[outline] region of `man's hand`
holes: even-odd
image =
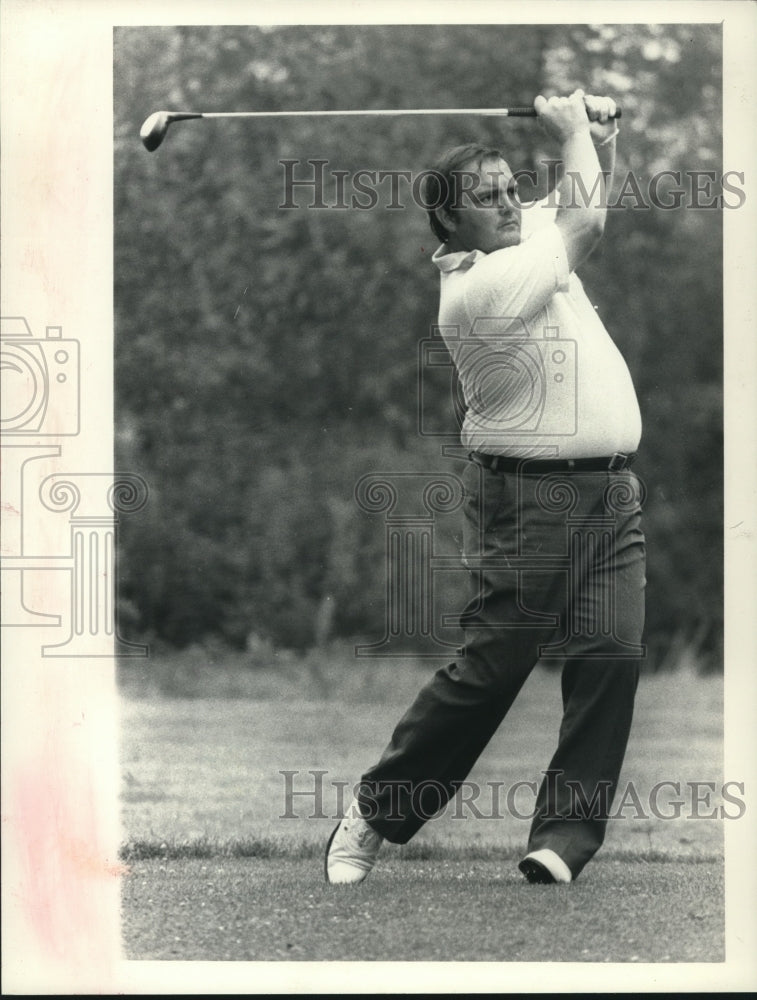
[[[556,139],[562,144],[573,135],[583,133],[589,133],[589,120],[583,91],[579,89],[568,97],[552,97],[547,101],[541,94],[534,99],[534,107],[541,123],[549,135]]]
[[[617,127],[612,117],[617,111],[615,100],[606,96],[585,95],[579,88],[569,97],[552,97],[548,101],[541,95],[534,100],[534,107],[545,130],[561,143],[572,134],[579,131],[585,131],[588,123],[592,123],[591,133],[597,141],[606,137],[607,131],[604,127],[609,121],[613,129]]]
[[[612,98],[589,95],[585,95],[584,100],[587,116],[592,123],[591,132],[595,142],[604,139],[612,132],[604,127],[609,121],[612,130],[617,130],[617,125],[612,117],[616,111],[616,103]]]

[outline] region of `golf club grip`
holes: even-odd
[[[507,109],[507,117],[536,117],[537,113],[533,107],[513,107]],[[622,109],[617,106],[615,113],[609,116],[610,119],[619,119],[622,115]]]

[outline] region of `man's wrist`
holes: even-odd
[[[599,148],[608,144],[616,139],[619,134],[619,129],[616,124],[613,132],[609,135],[605,137],[598,142],[594,142],[595,148]]]
[[[560,141],[563,149],[576,143],[580,146],[593,144],[591,132],[587,122],[586,127],[580,126],[570,132],[562,136]]]
[[[591,136],[590,124],[587,118],[585,123],[578,124],[568,132],[563,134],[561,140],[564,143],[578,136],[582,136],[586,135]]]

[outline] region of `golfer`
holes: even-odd
[[[405,844],[455,793],[497,729],[539,658],[559,657],[564,711],[555,752],[535,793],[534,814],[520,869],[531,883],[566,883],[575,879],[602,844],[632,722],[644,617],[645,547],[640,522],[640,484],[630,467],[641,436],[640,412],[629,371],[574,273],[602,237],[606,213],[605,181],[608,187],[615,155],[614,101],[577,91],[569,97],[535,98],[534,107],[544,128],[560,144],[564,173],[557,190],[543,202],[522,204],[517,197],[517,178],[498,150],[472,145],[449,150],[429,179],[430,223],[442,243],[432,258],[441,275],[439,322],[461,381],[466,407],[461,439],[470,459],[464,474],[464,557],[475,591],[461,618],[465,640],[459,659],[436,672],[398,724],[381,759],[362,776],[355,799],[331,837],[325,855],[326,880],[332,883],[360,883],[371,871],[383,840]]]

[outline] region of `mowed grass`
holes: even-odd
[[[553,753],[561,712],[558,674],[538,669],[469,777],[482,788],[474,808],[457,802],[428,824],[405,849],[385,844],[377,870],[356,893],[323,883],[322,850],[351,787],[381,751],[402,711],[433,668],[387,661],[350,664],[348,675],[327,663],[318,672],[258,673],[244,679],[247,697],[123,698],[121,724],[123,857],[130,870],[123,887],[123,932],[130,958],[203,959],[353,959],[414,960],[713,961],[723,959],[722,820],[710,817],[722,804],[722,681],[683,673],[642,677],[633,732],[620,785],[635,788],[622,819],[612,821],[602,853],[571,887],[528,887],[515,867],[526,843],[529,823],[506,809],[504,790],[496,801],[493,782],[505,790],[518,780],[537,781]],[[534,802],[527,790],[515,802],[522,813]],[[710,782],[716,791],[700,790],[696,804],[692,782]],[[377,933],[380,955],[364,950]]]
[[[356,887],[328,886],[321,878],[321,864],[288,860],[233,859],[210,862],[196,859],[164,864],[158,861],[136,863],[124,885],[125,938],[127,957],[140,960],[315,961],[428,961],[716,962],[723,960],[722,870],[718,864],[703,862],[642,863],[598,860],[571,886],[530,886],[512,868],[493,861],[383,861],[364,883]]]
[[[432,669],[384,661],[377,664],[354,663],[343,687],[333,682],[330,697],[319,696],[307,675],[277,696],[267,675],[259,676],[262,698],[123,699],[121,716],[122,808],[125,846],[160,849],[165,845],[222,853],[255,841],[286,853],[321,844],[328,835],[353,784],[382,751],[398,718]],[[692,810],[690,781],[722,784],[722,679],[679,674],[643,677],[638,692],[634,725],[620,784],[622,789],[632,781],[646,818],[630,798],[622,820],[611,822],[604,850],[671,856],[715,856],[722,852],[722,822],[692,817],[693,811],[705,816],[717,808],[718,796]],[[529,822],[508,813],[505,792],[516,781],[539,781],[554,751],[561,714],[559,675],[537,669],[529,679],[508,716],[469,777],[482,788],[474,807],[451,805],[442,817],[430,820],[411,844],[519,851],[527,835]],[[514,800],[519,813],[527,813],[534,799],[525,786]],[[657,810],[669,819],[656,818],[649,799],[660,782],[675,783],[658,789]],[[495,802],[495,782],[502,783]]]

